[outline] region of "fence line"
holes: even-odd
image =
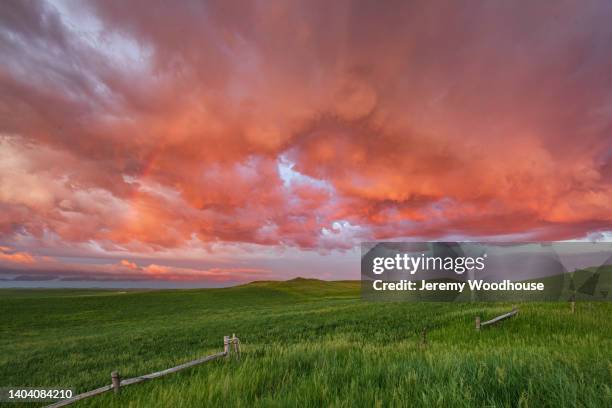
[[[490,320],[481,323],[480,315],[476,317],[476,330],[480,330],[481,327],[491,325],[499,322],[503,320],[511,317],[517,314],[519,309],[515,308],[509,312],[496,317]]]
[[[59,408],[73,403],[80,400],[114,390],[115,393],[119,393],[121,387],[138,383],[161,377],[181,370],[223,357],[229,359],[231,352],[231,346],[233,343],[235,356],[240,360],[240,341],[234,334],[231,338],[228,336],[224,336],[224,351],[220,352],[194,360],[187,362],[171,368],[137,377],[121,380],[119,373],[116,370],[111,373],[112,384],[108,385],[89,391],[80,394],[68,399],[62,400],[47,406],[44,408]]]

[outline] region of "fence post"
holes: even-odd
[[[238,360],[240,359],[240,355],[238,341],[239,341],[237,337],[236,338],[235,333],[233,333],[232,336],[232,341],[234,349],[234,352],[236,356],[237,361]]]
[[[229,359],[230,355],[230,341],[229,336],[224,336],[224,348],[225,358],[226,360]]]
[[[575,314],[575,295],[573,294],[571,298],[570,306],[571,310],[572,315],[574,312]]]
[[[117,394],[120,392],[120,385],[121,379],[119,374],[118,371],[113,371],[111,374],[112,386],[114,390],[114,393]]]
[[[480,316],[476,316],[475,324],[476,330],[480,330],[481,323],[480,318]]]

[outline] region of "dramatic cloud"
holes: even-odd
[[[293,248],[322,253],[353,248],[361,240],[406,237],[432,239],[459,238],[568,239],[603,233],[612,227],[612,4],[602,1],[539,3],[443,2],[281,2],[185,1],[175,2],[99,0],[83,2],[1,1],[0,6],[0,226],[0,242],[31,254],[68,250],[101,257],[113,254],[114,269],[127,276],[225,276],[213,268],[176,271],[161,263],[138,266],[129,256],[167,251],[170,255],[217,245]],[[1,252],[0,262],[18,258],[19,252]]]
[[[33,264],[35,261],[33,257],[29,254],[24,252],[11,251],[9,247],[0,247],[0,263],[19,264]]]
[[[81,262],[66,262],[50,257],[34,257],[29,254],[22,252],[11,251],[10,248],[2,247],[0,251],[0,271],[6,275],[12,275],[12,281],[44,281],[60,279],[66,281],[79,281],[83,282],[94,281],[154,281],[158,280],[184,282],[215,282],[219,283],[228,282],[233,283],[248,280],[270,279],[271,275],[269,270],[254,268],[218,268],[200,269],[170,265],[161,265],[154,263],[150,263],[145,266],[140,266],[134,262],[124,259],[116,263],[100,262],[85,264]]]

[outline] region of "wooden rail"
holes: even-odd
[[[228,336],[224,336],[224,351],[187,362],[171,368],[137,377],[121,380],[119,373],[116,371],[111,372],[111,384],[89,391],[80,394],[68,399],[62,400],[47,406],[44,408],[59,408],[73,403],[80,400],[114,390],[115,393],[119,393],[121,387],[124,386],[135,384],[157,378],[191,367],[210,361],[223,357],[230,358],[231,350],[230,344],[234,346],[234,352],[237,358],[240,359],[240,344],[239,340],[234,334],[231,338]]]
[[[69,399],[63,400],[47,406],[47,408],[56,407],[62,407],[83,399],[103,393],[109,391],[113,389],[113,385],[107,385],[78,395]]]
[[[499,322],[503,320],[511,317],[517,314],[518,313],[518,309],[514,308],[513,310],[509,312],[496,317],[490,320],[481,323],[480,316],[476,316],[476,330],[480,330],[481,327],[491,325]]]
[[[214,360],[221,357],[226,356],[226,352],[221,352],[191,361],[168,369],[137,377],[132,378],[120,381],[120,386],[125,386],[134,384],[157,378],[194,366],[210,361]]]

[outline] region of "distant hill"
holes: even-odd
[[[285,281],[256,281],[236,287],[249,288],[260,288],[271,289],[298,295],[311,296],[358,296],[360,289],[360,281],[326,281],[317,279],[297,277],[293,279]]]

